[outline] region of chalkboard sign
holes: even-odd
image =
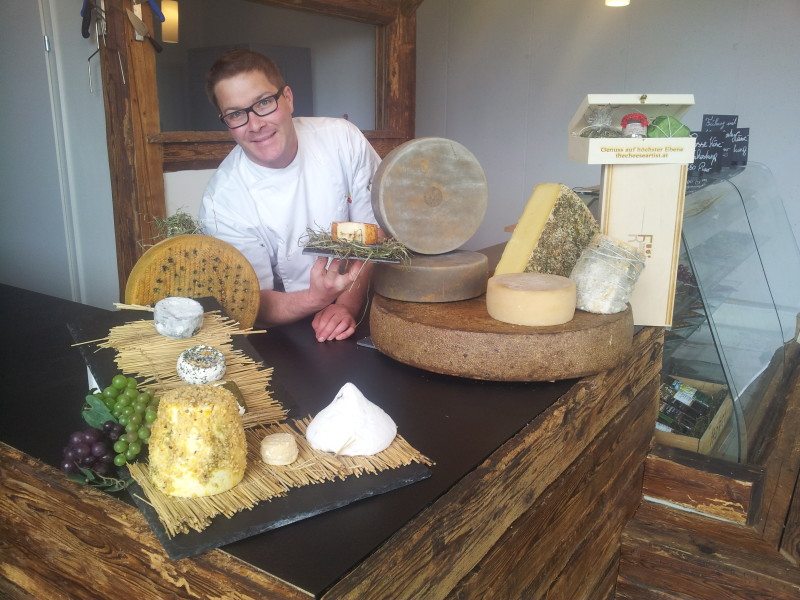
[[[695,133],[696,144],[695,149],[695,158],[690,170],[697,175],[719,172],[721,168],[720,161],[722,152],[724,145],[724,137],[720,131],[702,131]]]
[[[748,149],[749,141],[749,128],[738,128],[734,130],[734,134],[732,138],[732,153],[731,164],[738,166],[742,166],[747,164]]]
[[[729,130],[738,127],[738,115],[726,115],[704,114],[702,120],[701,131],[718,131]]]
[[[688,172],[687,193],[708,185],[709,179],[714,179],[712,175],[731,168],[741,167],[747,164],[749,137],[749,128],[738,128],[738,115],[704,114],[702,120],[702,128],[700,132],[691,132],[696,141],[694,162],[688,166]]]

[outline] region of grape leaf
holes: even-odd
[[[82,415],[85,421],[92,427],[98,429],[102,429],[103,423],[110,420],[116,422],[117,420],[103,402],[98,396],[88,395],[86,398],[86,403],[83,408]]]

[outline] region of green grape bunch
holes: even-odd
[[[135,461],[142,451],[145,445],[149,442],[151,427],[156,418],[158,405],[158,400],[146,391],[139,391],[136,379],[120,374],[113,376],[111,385],[102,390],[100,397],[119,425],[124,428],[124,433],[120,432],[113,446],[114,454],[114,465],[122,466],[129,462]],[[106,429],[112,428],[113,422],[109,425]]]

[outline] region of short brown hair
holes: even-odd
[[[206,92],[211,103],[219,109],[214,92],[215,85],[222,80],[230,78],[243,73],[254,71],[263,73],[272,84],[276,85],[279,89],[285,85],[282,73],[272,60],[260,53],[246,49],[235,49],[226,52],[213,64],[206,76]]]

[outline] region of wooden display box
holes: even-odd
[[[569,124],[568,137],[568,151],[570,159],[591,164],[687,164],[694,161],[695,141],[694,137],[674,138],[592,138],[580,136],[580,132],[587,127],[587,116],[596,108],[605,106],[611,109],[612,125],[619,126],[623,116],[629,113],[638,112],[646,115],[650,121],[659,116],[673,116],[679,120],[694,103],[693,94],[589,94],[584,99]]]
[[[694,102],[692,94],[665,95],[661,94],[589,94],[582,102],[569,125],[569,157],[577,161],[602,165],[601,204],[601,232],[613,238],[636,245],[645,253],[646,263],[630,298],[635,326],[671,326],[673,309],[688,165],[694,160],[695,139],[691,138],[588,138],[578,135],[587,124],[587,117],[592,109],[603,106],[611,108],[613,125],[618,125],[625,113],[642,112],[650,120],[661,115],[681,117]]]
[[[669,446],[700,453],[709,456],[726,431],[733,414],[733,405],[730,393],[728,393],[713,418],[707,429],[699,439],[689,436],[656,430],[655,435],[656,442]],[[680,377],[674,377],[680,381],[712,396],[726,387],[725,385],[712,383]]]

